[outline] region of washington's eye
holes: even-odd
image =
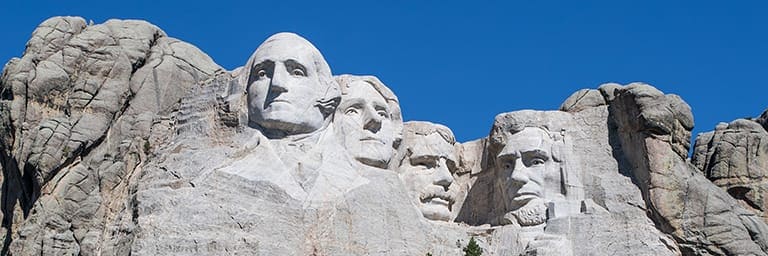
[[[264,70],[259,70],[257,73],[258,77],[261,78],[265,77],[267,76],[267,72]]]
[[[291,73],[295,76],[305,76],[305,72],[302,70],[298,68],[294,69],[293,69]]]
[[[503,166],[504,169],[508,169],[508,170],[513,168],[513,164],[508,162],[506,163],[504,163]]]

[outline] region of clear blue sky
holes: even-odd
[[[768,68],[768,6],[759,2],[735,1],[731,2],[625,1],[584,2],[580,1],[520,1],[513,3],[471,1],[368,1],[327,3],[323,1],[245,1],[240,3],[180,1],[176,2],[135,0],[113,4],[108,1],[7,1],[0,10],[3,38],[0,42],[0,61],[5,62],[12,57],[21,56],[25,44],[36,25],[51,16],[62,15],[80,16],[99,24],[110,18],[147,20],[163,29],[167,34],[198,46],[219,64],[230,70],[242,65],[257,46],[271,34],[283,31],[295,32],[307,38],[319,48],[329,62],[334,73],[375,74],[400,97],[405,120],[426,120],[450,126],[461,142],[487,135],[494,116],[499,113],[523,109],[554,110],[572,93],[581,88],[594,88],[605,82],[627,83],[637,81],[649,83],[665,92],[678,94],[692,107],[696,125],[694,133],[712,130],[718,122],[759,115],[768,106],[766,76]]]

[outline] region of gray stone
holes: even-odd
[[[4,71],[2,88],[13,93],[4,97],[2,104],[9,113],[2,138],[13,138],[13,145],[5,144],[4,170],[16,185],[3,187],[4,204],[12,208],[2,209],[10,224],[4,237],[11,242],[5,249],[16,254],[121,254],[114,245],[122,243],[121,237],[132,232],[129,207],[131,177],[148,159],[153,147],[149,141],[151,136],[166,138],[172,135],[169,131],[159,133],[151,131],[152,127],[162,123],[163,115],[169,115],[182,97],[201,80],[221,69],[195,47],[167,37],[160,29],[143,21],[111,20],[103,24],[86,26],[83,18],[57,17],[45,21],[33,34],[24,56],[9,63]]]
[[[762,125],[764,129],[768,130],[768,109],[767,109],[763,111],[763,113],[755,120]]]
[[[697,166],[710,181],[727,191],[731,196],[740,201],[745,208],[753,210],[757,215],[766,218],[765,212],[768,207],[768,156],[768,133],[758,122],[744,119],[737,119],[726,125],[718,125],[714,131],[705,133],[697,138],[692,163]]]
[[[584,109],[604,105],[606,105],[606,101],[604,97],[600,91],[592,89],[583,89],[576,92],[566,99],[560,107],[560,111],[573,112],[577,112]]]
[[[574,92],[557,111],[524,110],[499,114],[492,122],[490,135],[468,142],[457,142],[449,127],[425,121],[403,121],[397,95],[375,76],[334,75],[318,49],[299,35],[281,32],[267,39],[243,66],[227,72],[194,46],[170,37],[151,23],[132,20],[113,20],[90,26],[80,17],[54,17],[42,23],[33,33],[23,57],[8,61],[0,78],[0,141],[3,254],[20,255],[424,255],[459,255],[473,237],[486,255],[767,255],[768,227],[765,216],[766,117],[724,123],[697,138],[692,159],[687,160],[694,120],[689,106],[679,97],[638,82],[626,86],[610,83]]]
[[[632,84],[618,90],[617,97],[611,104],[611,112],[618,125],[620,141],[628,160],[632,163],[634,177],[643,193],[649,213],[657,224],[660,230],[674,237],[682,253],[688,255],[712,254],[717,255],[765,255],[766,243],[763,231],[766,227],[766,223],[754,214],[741,206],[723,190],[712,183],[693,165],[686,161],[686,157],[680,149],[688,149],[688,141],[680,139],[689,136],[692,126],[692,120],[689,107],[678,97],[666,95],[646,84]]]

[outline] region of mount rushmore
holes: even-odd
[[[41,23],[33,33],[21,58],[13,58],[4,66],[0,83],[0,159],[2,171],[2,254],[13,255],[459,255],[471,239],[477,242],[485,255],[768,255],[768,199],[768,116],[735,120],[692,138],[694,122],[690,108],[678,95],[666,94],[643,82],[624,85],[609,83],[577,91],[555,111],[524,110],[497,114],[486,137],[459,143],[448,126],[423,121],[404,121],[396,94],[376,76],[335,75],[319,50],[303,37],[292,33],[278,33],[265,40],[242,67],[228,72],[194,46],[166,35],[160,28],[140,20],[113,20],[93,25],[78,17],[53,17]]]

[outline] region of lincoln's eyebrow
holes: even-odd
[[[536,157],[541,158],[545,160],[549,160],[550,156],[549,152],[545,150],[541,149],[533,149],[526,151],[522,152],[522,156],[526,158]]]

